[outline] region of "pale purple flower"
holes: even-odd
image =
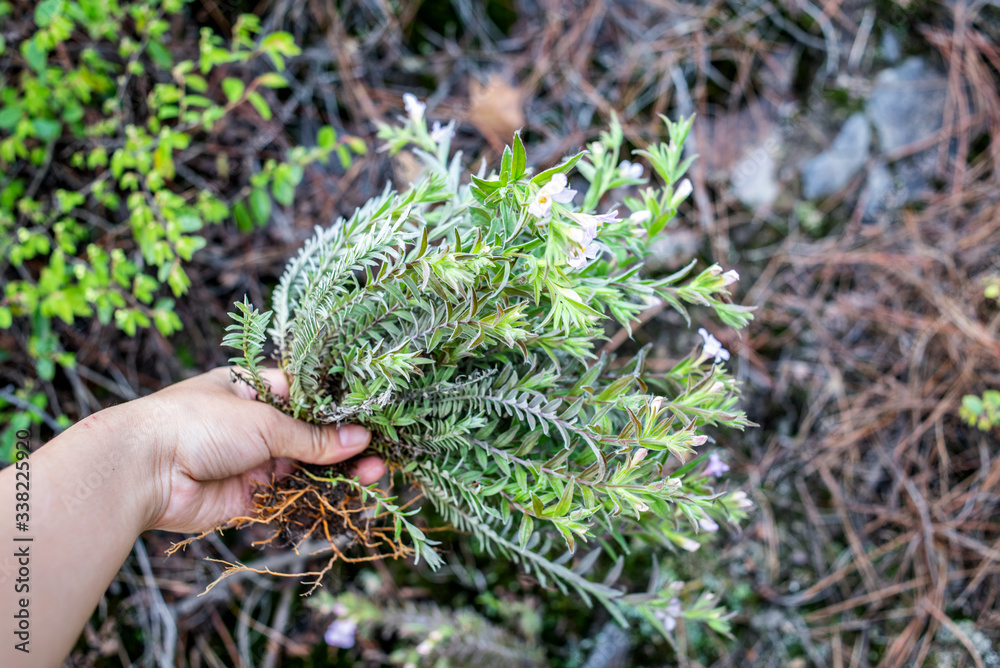
[[[439,121],[434,121],[430,133],[431,139],[436,143],[440,143],[452,137],[453,133],[453,129],[451,124],[442,127]]]
[[[712,476],[716,478],[720,477],[730,470],[730,468],[726,463],[722,461],[718,454],[713,452],[714,453],[709,454],[708,463],[703,473],[707,476]]]
[[[604,245],[595,241],[600,227],[605,223],[618,222],[617,210],[598,215],[567,212],[567,216],[577,223],[579,227],[569,229],[566,233],[573,245],[567,257],[567,262],[571,268],[581,268],[600,255],[605,249]]]
[[[690,552],[695,552],[699,550],[701,546],[698,542],[685,536],[675,535],[674,538],[674,542],[683,549]]]
[[[529,213],[539,218],[543,218],[551,214],[552,202],[565,203],[571,202],[576,193],[575,189],[567,189],[568,179],[564,173],[559,172],[554,174],[548,183],[541,187],[532,200],[528,207]]]
[[[713,533],[718,531],[719,526],[716,522],[709,518],[704,518],[699,521],[699,525],[701,529],[707,532]]]
[[[422,102],[414,95],[410,93],[406,93],[403,95],[404,107],[411,120],[418,123],[423,117],[426,109],[426,104]]]
[[[567,264],[574,269],[582,268],[601,255],[604,249],[603,245],[595,241],[590,241],[584,249],[574,244],[567,258]]]
[[[346,649],[352,648],[355,643],[355,634],[357,627],[356,622],[346,619],[337,619],[330,624],[324,635],[324,640],[328,646]]]
[[[638,163],[633,163],[627,160],[622,160],[619,166],[619,173],[625,178],[638,180],[642,178],[644,173],[644,169],[642,165]]]
[[[568,212],[568,216],[577,223],[587,236],[590,239],[596,238],[598,231],[603,224],[611,224],[619,221],[617,209],[600,215]]]
[[[717,339],[704,328],[700,328],[697,333],[704,339],[703,355],[710,357],[714,357],[716,364],[721,360],[728,361],[730,358],[730,352],[724,348],[719,340]]]
[[[655,610],[654,614],[661,622],[666,630],[671,633],[676,627],[676,622],[677,618],[681,617],[683,613],[679,599],[673,598],[665,608],[659,608]]]
[[[747,496],[745,492],[741,490],[738,490],[730,495],[730,499],[732,500],[735,507],[742,509],[748,509],[753,507],[753,503]]]
[[[644,223],[649,220],[653,216],[649,210],[641,210],[632,213],[630,217],[632,221],[639,224]]]
[[[678,185],[671,199],[671,206],[675,208],[692,193],[693,188],[690,180],[685,178]]]

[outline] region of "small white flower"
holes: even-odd
[[[633,163],[627,160],[622,160],[619,166],[619,171],[622,177],[630,179],[641,179],[644,173],[644,169],[642,165],[638,163]]]
[[[713,452],[709,455],[708,462],[704,471],[705,476],[712,476],[716,478],[720,477],[730,470],[730,468],[726,463],[722,461],[718,454]]]
[[[680,547],[687,551],[692,552],[699,550],[700,544],[696,541],[692,539],[685,537],[681,536],[677,541]]]
[[[442,127],[439,121],[434,121],[430,133],[431,139],[436,143],[441,143],[446,140],[449,139],[453,136],[453,128],[451,124]]]
[[[693,189],[690,179],[685,178],[678,185],[671,199],[671,207],[676,208],[685,199],[690,195]]]
[[[722,274],[723,283],[722,284],[723,287],[736,283],[740,280],[739,274],[734,270],[729,270]]]
[[[405,93],[403,96],[404,106],[405,110],[413,122],[418,122],[423,118],[426,108],[426,104],[422,102],[414,95],[410,93]]]
[[[713,533],[718,531],[719,525],[710,518],[705,518],[699,521],[699,525],[701,529],[707,532]]]
[[[426,639],[419,643],[415,650],[418,655],[425,656],[430,653],[434,646],[434,644],[430,639]]]
[[[697,333],[703,338],[704,342],[703,355],[707,357],[714,357],[716,364],[721,360],[728,361],[731,353],[722,346],[721,342],[703,328],[700,328]]]
[[[640,224],[646,222],[653,216],[649,210],[641,210],[631,213],[630,219],[635,223]]]
[[[753,504],[744,491],[739,490],[730,494],[730,497],[736,507],[742,509],[748,509],[753,507]]]
[[[345,619],[337,619],[330,624],[324,635],[325,642],[330,646],[348,649],[354,646],[355,642],[355,634],[357,627],[356,622]]]
[[[571,212],[567,212],[567,216],[579,225],[580,230],[583,232],[582,241],[577,241],[576,235],[571,234],[571,238],[582,246],[584,246],[592,240],[597,237],[598,231],[603,224],[618,222],[617,210],[613,210],[599,215]]]
[[[584,249],[574,244],[567,258],[567,263],[571,268],[578,269],[584,267],[594,259],[600,256],[604,249],[603,245],[595,241],[590,241]]]
[[[576,194],[575,190],[567,188],[568,180],[565,174],[560,172],[553,175],[549,182],[540,188],[527,208],[529,213],[539,218],[547,217],[551,212],[553,202],[564,203],[570,202]]]

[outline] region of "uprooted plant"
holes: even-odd
[[[294,417],[321,424],[359,422],[374,432],[370,450],[384,458],[395,475],[432,506],[443,527],[465,532],[486,549],[518,563],[541,580],[601,602],[620,622],[636,611],[662,631],[670,631],[680,615],[727,633],[726,614],[705,594],[682,610],[677,583],[652,582],[646,593],[627,593],[613,586],[633,545],[638,542],[693,551],[723,523],[742,519],[749,504],[744,493],[717,489],[713,481],[726,467],[713,453],[707,467],[694,451],[708,440],[703,428],[722,425],[742,429],[750,423],[736,406],[738,387],[722,363],[729,355],[703,327],[704,344],[660,374],[647,369],[645,348],[627,362],[596,351],[609,317],[627,329],[647,308],[668,305],[688,319],[687,305],[708,307],[726,325],[740,329],[752,318],[748,308],[731,303],[727,287],[739,278],[715,265],[693,275],[694,262],[671,276],[653,279],[640,274],[651,241],[666,228],[692,187],[683,176],[693,158],[681,153],[692,120],[664,121],[669,140],[640,151],[661,183],[623,200],[630,213],[596,211],[613,189],[647,185],[642,166],[618,159],[623,139],[618,121],[585,151],[532,176],[519,135],[504,152],[498,173],[480,172],[464,183],[461,155],[449,156],[454,125],[427,127],[424,105],[409,95],[405,122],[379,131],[392,153],[409,147],[424,164],[422,175],[404,192],[384,191],[349,217],[317,233],[289,264],[273,296],[273,312],[260,313],[245,300],[239,304],[224,344],[241,351],[234,361],[261,398]],[[444,563],[410,508],[377,486],[364,487],[340,468],[301,465],[291,475],[258,486],[255,516],[235,519],[226,526],[267,525],[275,542],[296,547],[308,538],[328,543],[332,561],[411,556],[435,569]],[[287,399],[274,395],[261,375],[268,332],[291,388]],[[602,546],[581,559],[559,558],[561,550],[589,540]],[[586,578],[603,551],[610,566],[603,582]],[[368,554],[352,558],[348,548],[362,544]],[[590,183],[581,198],[571,185]]]

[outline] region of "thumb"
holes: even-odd
[[[370,431],[359,425],[315,425],[299,420],[266,406],[260,407],[270,409],[271,414],[263,434],[267,446],[272,458],[290,458],[309,463],[324,465],[344,461],[362,452],[370,444],[371,436]]]

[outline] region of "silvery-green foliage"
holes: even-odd
[[[411,98],[403,125],[382,127],[379,135],[393,152],[409,147],[424,164],[422,176],[401,193],[388,188],[346,219],[319,230],[289,264],[273,296],[273,316],[242,302],[225,343],[241,351],[235,359],[262,396],[293,416],[316,423],[361,422],[374,432],[372,448],[416,484],[445,523],[474,537],[484,550],[519,563],[542,582],[604,604],[619,621],[638,612],[661,630],[673,629],[677,606],[677,583],[651,582],[646,593],[627,593],[614,586],[632,546],[641,541],[669,549],[695,550],[721,524],[745,517],[746,495],[719,490],[695,450],[706,442],[705,426],[744,427],[750,423],[737,407],[737,386],[721,361],[729,355],[706,331],[704,347],[686,330],[677,333],[693,350],[664,374],[647,369],[645,348],[627,362],[598,352],[610,319],[627,328],[647,308],[665,303],[689,319],[689,305],[737,329],[751,320],[749,309],[731,303],[727,288],[739,277],[714,265],[696,273],[694,262],[669,277],[648,278],[640,271],[651,240],[662,233],[691,189],[681,151],[693,120],[664,121],[668,141],[637,152],[651,163],[655,183],[649,184],[636,166],[619,162],[622,131],[617,122],[586,150],[553,168],[532,175],[520,136],[505,151],[498,171],[465,177],[460,156],[449,153],[453,126],[427,128],[422,105]],[[290,377],[290,399],[272,396],[258,372],[268,327],[279,365]],[[702,596],[682,614],[727,632],[724,613]],[[404,526],[417,556],[440,565],[433,543],[407,521]],[[597,208],[622,186],[640,186],[639,196],[600,214]],[[611,565],[603,581],[588,577],[598,564]],[[582,198],[570,188],[584,184]]]

